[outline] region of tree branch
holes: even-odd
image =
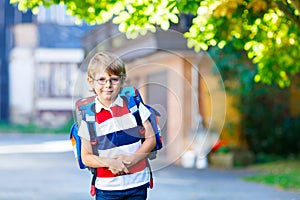
[[[297,11],[298,9],[299,14],[300,12],[300,0],[291,0],[292,5],[294,6]]]
[[[289,7],[287,2],[283,0],[282,1],[278,2],[280,1],[274,1],[274,2],[280,10],[284,12],[289,19],[295,23],[298,27],[300,30],[300,17],[295,15],[292,9]],[[299,6],[300,5],[300,1],[298,0],[290,0],[293,2],[297,5]],[[300,10],[299,10],[295,7],[299,12]]]

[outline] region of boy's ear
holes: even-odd
[[[87,77],[87,80],[90,85],[92,85],[94,81],[95,80],[90,77]]]

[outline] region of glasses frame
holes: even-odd
[[[97,82],[97,84],[102,85],[106,85],[109,80],[110,84],[115,85],[117,85],[120,81],[121,79],[118,77],[114,77],[107,79],[103,78],[97,79],[92,78],[93,80]]]

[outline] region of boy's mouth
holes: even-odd
[[[114,91],[103,91],[103,93],[112,93]]]

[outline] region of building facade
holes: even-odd
[[[72,113],[73,97],[79,95],[74,91],[74,87],[79,71],[80,64],[84,58],[84,51],[82,47],[81,38],[84,34],[94,27],[86,25],[75,25],[71,17],[61,17],[65,15],[65,10],[63,6],[55,6],[48,9],[41,8],[37,20],[31,23],[18,23],[13,26],[13,37],[14,45],[10,52],[9,62],[10,94],[10,120],[14,123],[23,123],[34,122],[44,126],[60,126],[66,124],[72,117]]]
[[[10,51],[13,47],[14,43],[13,38],[13,25],[20,23],[30,23],[35,20],[35,18],[30,11],[24,13],[19,11],[18,11],[17,7],[11,5],[9,0],[2,0],[0,3],[0,61],[0,91],[1,95],[0,98],[0,121],[9,122],[10,114],[9,104],[10,100],[10,87],[9,82],[10,84],[9,75],[9,55]]]

